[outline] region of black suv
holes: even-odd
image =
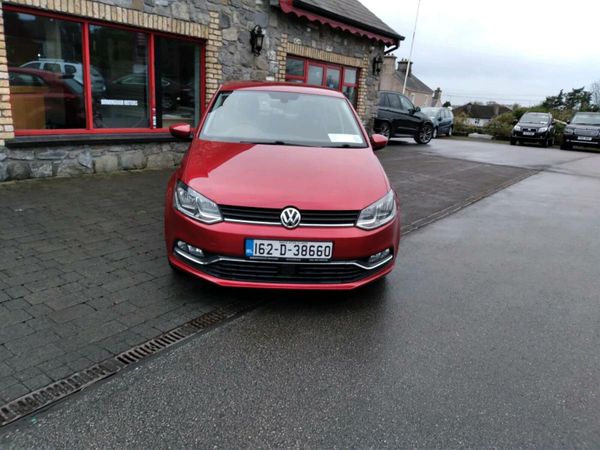
[[[416,142],[420,144],[426,144],[430,142],[434,133],[434,128],[432,120],[426,115],[420,112],[420,108],[414,106],[412,102],[406,97],[395,92],[387,91],[383,91],[379,93],[379,100],[375,122],[375,131],[389,138],[394,137],[413,137]]]
[[[584,112],[578,112],[567,124],[564,130],[563,137],[563,141],[561,145],[561,149],[568,150],[572,149],[574,145],[591,146],[600,147],[600,113]]]
[[[515,125],[512,131],[510,142],[511,145],[528,142],[535,143],[539,143],[544,147],[553,146],[555,141],[555,121],[550,113],[528,112],[523,115],[519,121],[514,121]]]

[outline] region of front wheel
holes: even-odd
[[[433,138],[436,139],[438,136],[438,128],[436,128],[438,127],[434,128],[433,134]]]
[[[423,124],[414,139],[417,143],[423,145],[423,144],[427,144],[431,141],[434,132],[433,127],[431,124],[425,123],[427,124]]]
[[[572,144],[564,142],[563,141],[560,148],[563,150],[572,150]]]
[[[516,139],[511,138],[510,141],[510,145],[514,145],[512,146],[516,145],[517,142]]]
[[[550,140],[551,139],[547,138],[542,141],[542,147],[547,148],[550,146]]]
[[[383,135],[384,136],[388,139],[390,139],[391,135],[391,131],[390,124],[387,122],[382,122],[379,128],[379,134]]]
[[[453,127],[451,126],[448,131],[447,134],[448,137],[451,137],[453,134]]]

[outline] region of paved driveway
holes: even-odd
[[[162,170],[68,179],[56,179],[0,185],[0,364],[0,405],[121,352],[202,314],[246,296],[246,292],[213,287],[193,279],[174,275],[165,261],[162,233],[163,196],[169,173]],[[417,146],[393,145],[378,153],[402,199],[402,218],[405,231],[427,224],[531,173],[524,169],[457,160],[421,153]],[[256,296],[267,295],[255,291]]]
[[[43,448],[66,447],[140,448],[161,447],[286,448],[600,448],[600,370],[600,293],[598,224],[600,220],[600,156],[566,152],[569,159],[404,238],[398,267],[382,282],[351,293],[320,295],[292,293],[186,344],[26,422],[16,423],[0,441],[0,446]],[[436,140],[426,152],[451,152],[453,146]],[[401,145],[391,150],[407,157],[416,147]],[[486,160],[491,158],[486,149],[480,149]],[[506,163],[507,154],[500,154],[500,162]]]

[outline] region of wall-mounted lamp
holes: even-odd
[[[261,52],[263,47],[263,43],[265,35],[264,31],[260,25],[256,25],[250,32],[250,41],[252,49],[252,53],[258,56]]]
[[[381,73],[383,64],[383,60],[380,54],[373,58],[373,73],[374,75],[378,75]]]

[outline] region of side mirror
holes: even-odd
[[[566,124],[571,124],[571,120],[567,120]]]
[[[375,151],[382,149],[386,146],[388,142],[388,138],[380,134],[373,134],[370,138],[370,142],[373,149]]]
[[[171,135],[179,139],[184,139],[188,140],[192,138],[192,127],[188,124],[177,124],[169,127],[169,132],[170,130]]]
[[[419,107],[415,107],[414,110],[415,114],[416,113],[421,111],[421,108]]]

